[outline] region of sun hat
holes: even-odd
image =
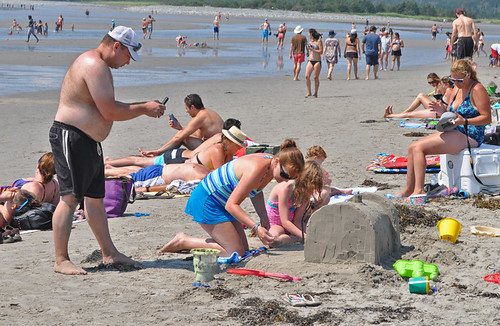
[[[135,32],[131,28],[123,26],[117,26],[111,31],[107,34],[115,40],[115,41],[119,42],[128,48],[129,52],[131,56],[134,61],[141,61],[137,51],[141,48],[142,44],[138,42],[138,38]]]
[[[238,127],[234,126],[233,126],[229,129],[230,130],[222,129],[222,133],[230,140],[238,145],[243,146],[241,147],[246,147],[246,146],[244,142],[245,141],[247,137]]]
[[[333,37],[337,34],[333,31],[335,30],[330,30],[329,32],[329,36]]]
[[[457,127],[454,122],[454,119],[456,119],[456,114],[453,112],[447,112],[443,113],[439,121],[437,122],[436,127],[437,130],[443,132],[454,130]]]
[[[294,33],[297,34],[301,33],[303,30],[303,28],[299,25],[297,25],[294,30]]]

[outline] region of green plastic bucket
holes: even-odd
[[[218,266],[217,262],[217,258],[220,254],[220,250],[203,248],[196,249],[192,249],[189,253],[193,254],[193,262],[195,274],[195,278],[197,282],[205,283],[213,280]]]

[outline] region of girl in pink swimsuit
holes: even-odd
[[[302,229],[302,220],[305,211],[309,203],[309,198],[315,193],[320,193],[323,186],[323,173],[318,163],[311,161],[306,163],[303,171],[296,180],[291,180],[277,184],[272,190],[266,204],[266,209],[270,224],[269,232],[276,237],[273,246],[292,243],[302,238],[303,230],[306,237],[305,230]]]

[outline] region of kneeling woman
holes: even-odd
[[[269,223],[265,208],[265,204],[262,189],[274,178],[279,182],[296,178],[302,171],[304,167],[304,158],[293,140],[286,140],[281,146],[279,153],[275,156],[260,153],[250,154],[229,162],[211,173],[201,182],[193,192],[187,204],[185,212],[193,217],[209,235],[208,239],[190,237],[182,232],[178,234],[162,248],[159,252],[172,252],[196,248],[209,248],[221,250],[221,257],[227,257],[236,251],[241,257],[249,248],[247,240],[242,224],[250,226],[264,244],[268,245],[273,243],[274,237],[269,232]],[[250,195],[254,207],[260,218],[260,223],[256,223],[241,207],[241,202]]]

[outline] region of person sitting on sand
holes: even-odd
[[[181,148],[169,150],[158,156],[151,157],[137,156],[131,156],[123,158],[113,159],[106,157],[104,161],[108,167],[114,167],[135,166],[144,168],[153,165],[173,164],[182,163],[195,156],[195,154],[202,152],[216,144],[221,142],[222,132],[214,135],[205,141],[199,146],[196,149],[192,150]],[[229,118],[224,123],[222,130],[229,130],[232,126],[236,126],[237,128],[241,128],[241,123],[238,119]]]
[[[29,210],[34,207],[40,206],[40,202],[35,199],[35,195],[26,190],[22,190],[18,188],[14,187],[9,188],[4,190],[0,195],[0,227],[5,227],[11,224],[12,219],[14,216],[23,214]]]
[[[446,111],[455,112],[457,116],[452,122],[457,126],[455,130],[435,133],[411,143],[408,149],[407,174],[406,187],[397,195],[405,197],[425,193],[424,186],[426,163],[425,155],[455,154],[468,147],[478,147],[483,143],[485,126],[491,122],[491,108],[489,98],[486,89],[478,80],[476,72],[469,60],[461,59],[452,64],[450,80],[455,84],[449,106],[440,101],[432,101],[429,106],[436,111]]]
[[[269,233],[275,237],[273,246],[289,244],[306,237],[305,227],[302,222],[311,197],[315,192],[319,194],[323,187],[323,173],[319,164],[313,161],[306,161],[303,172],[298,176],[296,180],[289,180],[279,183],[272,189],[266,204],[266,210],[270,225]]]
[[[322,167],[323,162],[327,159],[327,155],[323,148],[319,144],[311,147],[307,150],[306,157],[306,161],[313,161],[319,164],[323,174],[323,187],[320,192],[314,194],[315,200],[315,206],[314,210],[318,210],[319,208],[328,204],[331,196],[339,195],[343,194],[348,195],[352,195],[352,189],[346,190],[341,190],[335,187],[331,186],[332,181],[329,177],[329,173]]]
[[[149,157],[159,156],[169,150],[178,148],[182,145],[192,150],[199,146],[202,142],[216,134],[221,132],[223,125],[223,120],[215,111],[205,108],[199,95],[195,94],[188,94],[184,100],[185,108],[186,112],[193,118],[184,129],[181,125],[180,122],[176,119],[169,118],[169,124],[171,128],[178,130],[174,137],[168,141],[165,145],[156,150],[148,151],[139,150],[142,156]]]
[[[227,163],[204,178],[192,193],[185,210],[209,235],[208,239],[192,237],[180,232],[160,249],[159,252],[174,252],[182,250],[197,248],[209,248],[221,250],[220,257],[230,257],[235,251],[241,256],[250,248],[242,224],[249,226],[252,233],[256,234],[265,245],[271,245],[276,238],[268,231],[269,225],[262,189],[274,178],[279,182],[294,179],[304,170],[304,157],[293,140],[287,139],[281,146],[276,156],[263,153],[249,154]],[[256,223],[242,208],[241,204],[249,195],[256,212],[260,218],[260,223]]]
[[[13,182],[12,187],[16,187],[34,194],[35,199],[40,202],[47,202],[56,205],[58,204],[60,198],[59,191],[59,185],[57,181],[54,177],[55,175],[55,171],[53,154],[50,152],[43,155],[39,160],[34,178],[27,178],[19,179]]]
[[[433,100],[427,95],[423,93],[419,93],[415,99],[407,109],[401,113],[393,113],[393,106],[389,106],[385,109],[384,118],[438,118],[442,115],[443,111],[436,111],[430,108],[429,105]],[[449,93],[447,93],[452,87],[449,82],[449,77],[443,80],[439,78],[437,74],[431,72],[427,77],[428,84],[435,87],[435,90],[431,93],[436,100],[440,100],[444,103],[447,103]],[[424,110],[416,110],[421,104],[424,108]]]

